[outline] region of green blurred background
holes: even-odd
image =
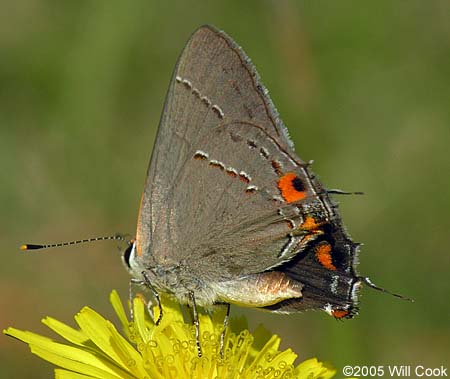
[[[121,265],[118,243],[108,242],[28,254],[19,252],[18,247],[23,242],[54,242],[122,232],[133,234],[144,177],[171,72],[182,47],[193,30],[208,22],[230,33],[253,60],[295,142],[298,154],[305,160],[315,159],[314,170],[328,187],[364,191],[366,196],[339,197],[345,222],[354,240],[363,242],[359,270],[380,285],[416,299],[413,304],[364,288],[362,292],[360,316],[351,321],[337,322],[323,312],[311,312],[287,317],[232,307],[232,315],[246,314],[253,329],[261,322],[284,339],[282,347],[293,347],[302,360],[314,356],[331,362],[340,370],[345,364],[450,366],[449,216],[450,204],[450,3],[446,1],[222,1],[91,1],[65,2],[30,0],[0,3],[0,236],[2,244],[0,275],[0,329],[9,326],[48,333],[39,320],[47,314],[68,322],[83,305],[89,305],[111,318],[108,294],[114,287],[126,298],[129,277]],[[0,378],[52,377],[52,366],[31,355],[25,345],[0,335]]]

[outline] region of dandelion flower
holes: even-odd
[[[90,378],[121,379],[211,378],[289,378],[328,379],[335,375],[335,370],[314,358],[293,366],[297,356],[291,349],[279,351],[280,339],[277,335],[267,336],[268,332],[261,327],[252,334],[245,328],[232,325],[226,332],[224,343],[224,358],[220,353],[220,337],[223,327],[220,313],[199,315],[201,334],[200,339],[203,355],[198,358],[195,336],[195,329],[191,323],[186,323],[179,305],[173,300],[163,297],[164,316],[157,327],[149,316],[143,301],[138,297],[133,300],[133,320],[129,321],[124,308],[116,291],[110,294],[110,300],[122,326],[122,335],[114,325],[89,307],[84,307],[74,318],[80,329],[75,329],[49,316],[41,320],[44,324],[65,339],[65,343],[56,342],[52,339],[27,331],[23,331],[10,327],[2,332],[28,344],[32,353],[58,366],[55,370],[55,378],[64,379],[86,379]],[[159,312],[155,306],[154,313]]]

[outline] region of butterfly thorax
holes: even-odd
[[[143,271],[151,284],[158,292],[162,292],[170,295],[176,298],[181,303],[189,303],[189,293],[194,292],[199,305],[210,305],[220,301],[212,288],[208,286],[197,276],[193,275],[192,271],[186,266],[180,263],[170,262],[169,261],[161,262],[156,261],[155,257],[150,253],[145,254],[145,258],[137,254],[136,247],[136,243],[133,241],[123,255],[123,260],[126,267],[133,278],[144,283],[143,278]]]

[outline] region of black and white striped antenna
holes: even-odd
[[[24,244],[20,246],[20,249],[25,251],[43,249],[53,248],[67,246],[87,243],[99,241],[112,240],[117,240],[124,241],[125,239],[123,235],[119,234],[114,234],[116,235],[90,238],[86,239],[64,242],[49,244]]]

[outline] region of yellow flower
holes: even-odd
[[[290,349],[279,351],[280,339],[276,334],[267,338],[268,332],[260,327],[252,334],[246,329],[233,324],[227,331],[224,343],[224,359],[220,355],[220,338],[223,316],[218,311],[212,315],[200,314],[201,345],[203,356],[198,358],[195,340],[195,330],[192,324],[184,322],[180,306],[169,298],[162,297],[164,314],[160,323],[157,327],[150,318],[140,297],[133,300],[134,319],[130,323],[116,290],[109,295],[111,303],[120,320],[125,337],[118,332],[114,325],[89,307],[84,307],[75,317],[79,330],[70,327],[50,317],[46,317],[42,322],[69,342],[64,344],[28,331],[23,331],[10,327],[2,332],[27,343],[33,353],[61,368],[55,369],[55,378],[66,379],[98,378],[113,379],[122,378],[126,379],[141,378],[152,379],[179,378],[292,378],[325,379],[333,377],[336,371],[314,358],[293,366],[297,355]]]

